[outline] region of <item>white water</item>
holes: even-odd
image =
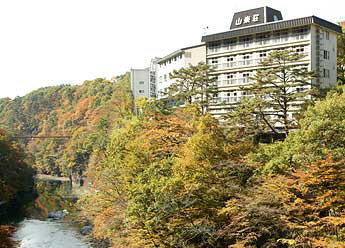
[[[46,220],[48,221],[34,220],[25,220],[20,223],[19,227],[16,233],[15,232],[14,240],[19,241],[19,248],[87,248],[91,247],[85,242],[81,240],[83,239],[79,233],[72,228],[61,222]]]

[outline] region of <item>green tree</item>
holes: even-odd
[[[32,183],[33,170],[26,162],[25,154],[21,147],[18,143],[12,141],[11,139],[4,130],[0,129],[0,202],[5,202],[14,199],[17,193],[22,191],[26,191],[31,189]]]
[[[337,38],[337,80],[339,85],[345,85],[345,33],[341,33],[343,34],[339,34]],[[345,27],[343,27],[343,32],[345,31]]]
[[[296,63],[301,61],[305,56],[290,50],[282,50],[274,51],[265,59],[259,65],[263,68],[258,71],[252,79],[254,83],[242,88],[256,99],[256,104],[253,104],[253,118],[256,118],[263,122],[273,133],[280,133],[277,127],[282,126],[287,135],[290,131],[290,130],[296,128],[296,120],[288,115],[297,111],[303,103],[307,100],[305,97],[311,94],[311,81],[314,77],[314,72],[308,71],[307,65],[296,65]]]
[[[299,123],[300,128],[294,132],[290,133],[284,141],[269,145],[261,145],[256,153],[252,154],[254,163],[258,163],[270,172],[285,172],[290,169],[299,167],[304,164],[325,159],[327,154],[332,154],[335,159],[343,158],[345,155],[345,150],[343,145],[345,141],[345,94],[335,91],[331,91],[324,100],[317,101],[314,106],[309,106],[306,112],[303,113],[303,117]]]
[[[213,97],[218,91],[216,84],[216,78],[210,75],[212,71],[210,66],[204,63],[200,63],[196,66],[190,65],[186,68],[182,68],[178,71],[174,70],[170,75],[170,78],[175,80],[175,83],[171,84],[169,88],[167,93],[170,99],[171,98],[178,102],[177,103],[181,102],[185,105],[195,103],[199,105],[201,109],[202,113],[206,113]]]
[[[199,108],[189,104],[188,108],[180,108],[170,116],[155,112],[141,118],[136,117],[129,121],[125,121],[115,129],[102,162],[89,168],[88,173],[93,184],[92,193],[82,198],[82,205],[83,213],[87,216],[94,216],[95,232],[99,237],[112,239],[112,246],[121,247],[226,247],[232,242],[222,233],[222,228],[225,224],[226,217],[218,212],[225,206],[226,200],[234,195],[245,186],[248,179],[253,173],[252,169],[238,161],[226,161],[229,155],[239,158],[243,153],[243,147],[229,146],[222,129],[216,120],[209,115],[200,115]]]
[[[264,133],[270,131],[274,128],[270,122],[268,118],[261,118],[265,116],[265,112],[266,104],[259,98],[245,98],[231,111],[229,112],[223,117],[226,121],[228,126],[228,130],[232,137],[237,137],[242,140],[252,140],[252,138]]]

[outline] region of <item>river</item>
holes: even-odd
[[[71,220],[68,220],[68,215],[65,219],[57,220],[48,219],[48,213],[57,211],[66,210],[69,212],[75,211],[74,206],[76,199],[72,194],[69,182],[51,181],[36,180],[35,186],[36,190],[36,194],[32,201],[28,203],[14,216],[17,221],[18,225],[17,231],[15,233],[13,239],[18,242],[18,248],[89,248],[91,247],[86,241],[84,237],[80,235],[77,228],[71,224]]]

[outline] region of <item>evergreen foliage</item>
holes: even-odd
[[[345,85],[345,33],[344,26],[343,29],[343,33],[338,35],[337,40],[337,81],[339,85]]]
[[[232,112],[230,112],[226,118],[231,120],[234,118],[242,118],[246,128],[250,126],[255,127],[257,133],[263,133],[268,130],[276,134],[279,133],[278,127],[283,127],[285,134],[289,134],[290,130],[297,128],[297,124],[295,119],[290,117],[291,112],[298,112],[302,105],[307,101],[306,97],[311,95],[311,81],[314,77],[314,73],[309,71],[307,67],[302,65],[296,65],[297,62],[303,59],[304,55],[298,54],[293,51],[286,50],[272,51],[260,64],[263,68],[258,70],[252,79],[254,82],[242,88],[252,98],[243,102]],[[248,122],[250,118],[254,120]],[[253,121],[256,125],[251,125]]]
[[[199,105],[202,113],[206,113],[212,101],[213,97],[217,94],[218,90],[216,84],[216,78],[211,76],[212,71],[210,66],[204,63],[200,63],[196,66],[190,65],[186,68],[181,68],[179,71],[175,70],[169,75],[171,80],[172,79],[176,81],[170,85],[167,94],[171,100],[172,99],[178,103],[186,105],[194,103]]]

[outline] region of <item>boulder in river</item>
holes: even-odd
[[[86,235],[90,234],[93,230],[93,226],[91,225],[87,225],[83,227],[82,227],[80,231],[80,232],[82,235]]]
[[[57,219],[62,219],[68,214],[70,213],[66,210],[62,210],[62,211],[53,212],[49,212],[48,214],[48,218]]]

